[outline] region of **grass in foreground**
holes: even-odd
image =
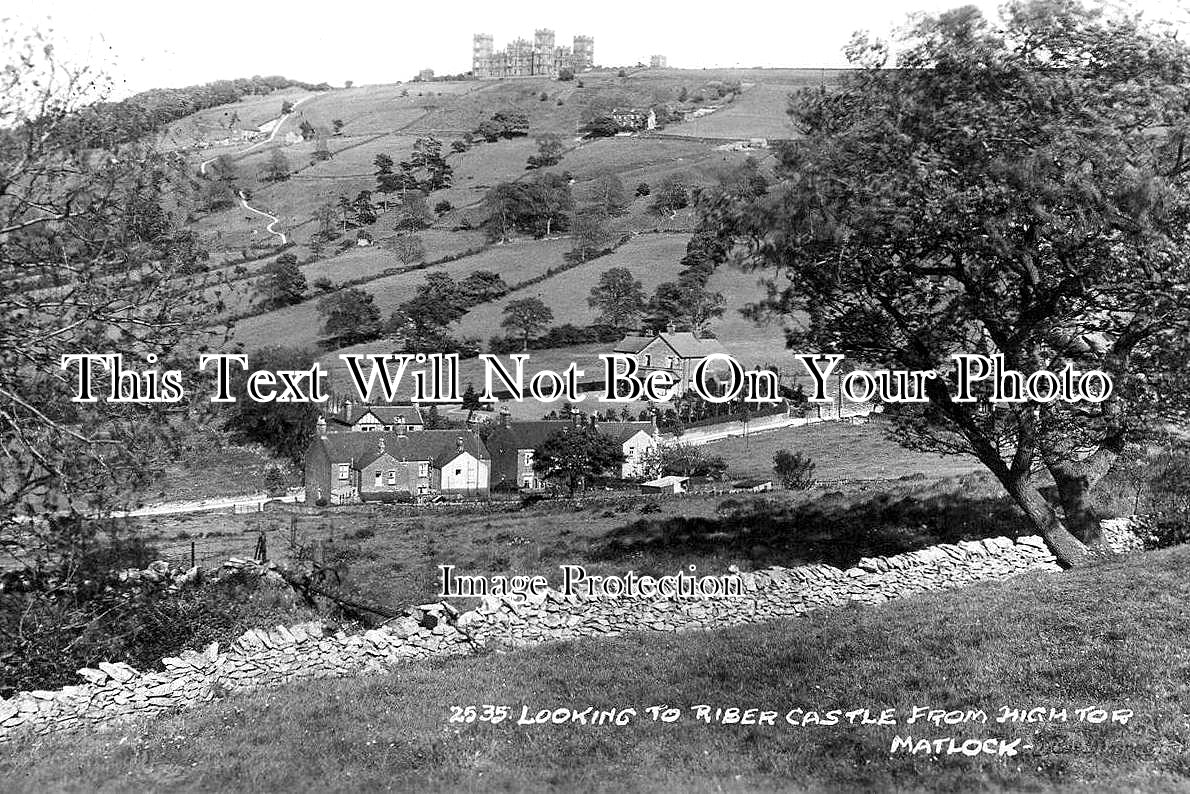
[[[1068,574],[1041,574],[869,608],[846,609],[798,620],[714,632],[561,643],[507,654],[415,665],[378,678],[304,684],[243,696],[102,735],[25,741],[0,751],[0,789],[10,791],[235,790],[725,790],[1120,790],[1175,791],[1190,787],[1190,669],[1189,548],[1131,557]],[[639,719],[625,726],[450,724],[450,706],[487,703],[536,709],[562,707],[729,706],[777,709],[934,708],[1078,707],[1131,708],[1136,715],[1127,726],[1066,723],[955,726],[739,727]],[[889,755],[893,735],[910,732],[930,738],[1024,737],[1032,747],[1013,759]]]

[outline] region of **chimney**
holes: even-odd
[[[598,422],[599,417],[597,412],[594,412],[589,418],[589,425],[591,429],[596,429]]]
[[[500,412],[500,426],[507,428],[510,426],[510,412],[503,408]]]
[[[582,416],[580,412],[576,410],[571,413],[571,418],[573,426],[577,428],[583,424],[583,420]]]
[[[676,327],[673,322],[669,322],[666,326],[666,333],[671,334],[675,333]]]
[[[383,455],[386,450],[385,440],[382,435],[378,440],[378,450],[379,454]]]
[[[322,438],[325,438],[327,433],[327,425],[325,417],[320,414],[316,422],[316,435]]]
[[[343,413],[345,421],[350,422],[353,404],[350,400],[345,400],[343,403]]]
[[[463,452],[465,447],[464,439],[461,435],[456,438],[456,452]]]
[[[404,439],[406,436],[406,426],[403,422],[403,417],[402,422],[396,425],[396,437],[399,439]]]

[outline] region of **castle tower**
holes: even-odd
[[[576,72],[591,68],[594,64],[593,45],[593,37],[588,36],[576,35],[573,40],[573,67]]]
[[[547,29],[537,29],[535,32],[535,49],[541,52],[552,53],[555,45],[555,34],[553,30]]]
[[[475,77],[482,77],[491,76],[493,48],[493,35],[480,33],[473,36],[473,72]]]

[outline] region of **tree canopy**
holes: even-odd
[[[806,318],[789,341],[800,349],[840,352],[871,366],[953,372],[949,357],[958,352],[1003,356],[1006,366],[1028,374],[1041,369],[1102,369],[1114,379],[1113,395],[1103,403],[989,403],[985,392],[973,403],[955,402],[949,376],[927,382],[928,403],[894,406],[895,435],[910,447],[974,455],[994,474],[1062,561],[1076,565],[1100,537],[1090,495],[1127,444],[1186,414],[1190,273],[1187,244],[1190,107],[1184,98],[1190,58],[1181,41],[1145,27],[1139,19],[1088,10],[1072,0],[1009,3],[995,22],[971,7],[920,18],[899,43],[897,69],[886,69],[888,44],[858,35],[847,50],[858,69],[843,76],[837,87],[805,90],[794,97],[790,112],[804,138],[782,152],[777,183],[755,200],[721,197],[711,212],[742,245],[746,261],[767,273],[772,290],[755,312]],[[1048,501],[1039,489],[1045,472],[1057,483],[1056,496]]]

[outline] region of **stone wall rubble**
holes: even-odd
[[[234,692],[310,679],[335,678],[382,672],[404,662],[434,656],[465,655],[487,648],[519,647],[565,639],[619,635],[632,632],[708,629],[792,617],[814,610],[853,603],[876,604],[917,593],[960,587],[981,581],[1000,580],[1031,570],[1060,570],[1054,558],[1039,537],[999,538],[939,545],[890,557],[866,558],[847,570],[821,564],[729,574],[739,578],[744,597],[707,599],[685,597],[619,598],[567,596],[555,590],[519,601],[487,596],[476,610],[461,613],[447,602],[419,607],[381,627],[355,634],[329,630],[317,622],[248,631],[227,648],[214,643],[201,652],[190,650],[162,660],[162,670],[142,672],[122,663],[104,663],[78,671],[84,683],[52,691],[36,690],[0,700],[0,742],[21,734],[110,726],[119,722],[189,706]]]

